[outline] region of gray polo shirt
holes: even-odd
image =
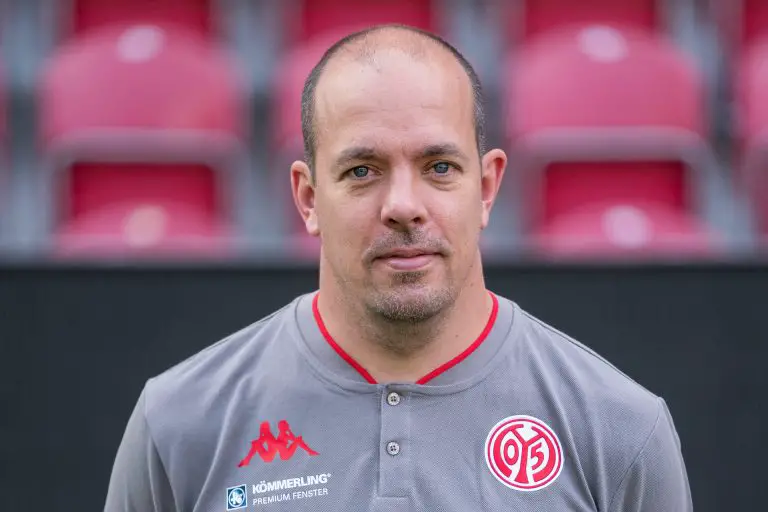
[[[482,335],[460,356],[415,383],[378,383],[336,344],[325,329],[315,306],[316,293],[300,297],[279,311],[208,348],[147,382],[128,424],[115,461],[105,508],[107,512],[194,511],[311,511],[315,512],[406,511],[658,511],[687,512],[693,509],[678,437],[666,404],[589,349],[526,313],[515,303],[494,295],[494,310]]]

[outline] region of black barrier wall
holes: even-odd
[[[102,509],[112,461],[126,422],[145,380],[315,287],[316,275],[314,269],[276,268],[248,269],[69,269],[0,267],[0,351],[3,409],[0,418],[0,511],[43,510],[47,512],[96,511]],[[763,510],[768,500],[765,463],[768,458],[768,404],[763,396],[768,390],[768,267],[592,268],[496,267],[486,269],[488,288],[517,302],[525,309],[590,346],[642,384],[668,401],[681,438],[697,512]]]

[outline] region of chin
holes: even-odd
[[[431,319],[443,311],[455,301],[455,295],[449,286],[432,286],[418,281],[406,282],[401,281],[383,289],[379,289],[369,301],[369,310],[391,321],[410,323],[418,323]]]
[[[391,274],[388,276],[391,284],[394,288],[405,286],[405,287],[421,289],[424,288],[429,287],[429,271],[425,270],[417,270],[415,271],[402,271]]]

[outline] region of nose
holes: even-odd
[[[391,170],[381,212],[381,221],[394,230],[409,231],[425,223],[426,219],[426,211],[419,185],[421,181],[416,177],[418,173],[406,166]]]

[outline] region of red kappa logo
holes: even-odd
[[[506,418],[495,425],[491,430],[487,438],[485,451],[486,461],[491,472],[500,482],[513,489],[523,491],[539,490],[554,482],[561,472],[563,459],[562,448],[556,435],[549,426],[537,418],[521,415]]]
[[[269,422],[262,422],[260,428],[260,436],[258,439],[251,441],[251,447],[248,454],[237,466],[241,467],[249,465],[252,458],[257,454],[261,457],[264,462],[268,463],[272,462],[278,453],[281,460],[288,460],[292,458],[298,448],[302,448],[311,456],[319,455],[306,444],[301,436],[295,436],[292,432],[288,423],[285,419],[278,422],[278,435],[276,438],[272,433]]]

